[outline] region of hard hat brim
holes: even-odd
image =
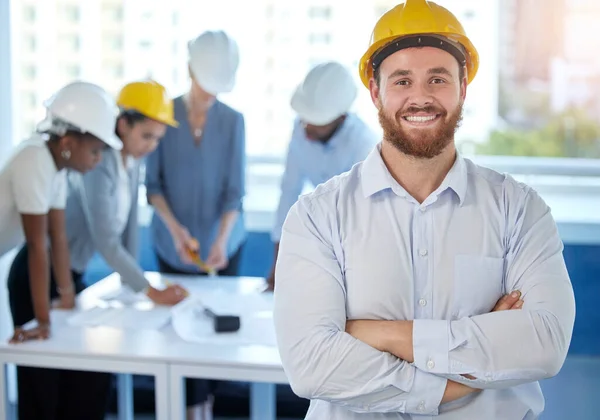
[[[407,34],[402,36],[392,36],[373,43],[361,58],[359,66],[359,74],[362,82],[365,87],[369,88],[369,84],[370,80],[373,76],[373,71],[372,60],[375,53],[390,43],[408,37],[412,37],[416,35],[435,35],[443,37],[462,45],[465,50],[466,56],[467,80],[467,84],[471,83],[477,73],[479,65],[479,56],[477,51],[469,39],[461,34],[440,32],[438,33]]]

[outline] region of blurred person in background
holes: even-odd
[[[63,87],[44,103],[48,114],[30,138],[20,144],[0,172],[0,188],[3,199],[0,204],[0,255],[25,243],[12,262],[8,277],[9,302],[15,329],[11,342],[18,343],[29,340],[48,339],[51,331],[50,309],[52,299],[56,308],[74,309],[76,294],[84,288],[81,273],[74,272],[71,267],[65,219],[65,209],[67,197],[67,170],[82,174],[91,171],[100,163],[106,148],[117,151],[123,147],[114,130],[118,109],[113,99],[99,86],[84,82],[74,82]],[[81,372],[17,366],[19,404],[18,413],[20,420],[103,419],[104,401],[98,398],[93,384],[81,387]],[[23,327],[32,320],[38,321],[30,328]]]
[[[353,165],[365,159],[378,141],[377,134],[362,120],[350,111],[357,94],[357,86],[349,70],[340,63],[332,61],[320,64],[311,69],[296,89],[291,99],[291,106],[298,116],[294,124],[287,154],[285,169],[281,183],[281,195],[271,236],[274,243],[274,257],[272,267],[267,279],[267,290],[273,290],[275,285],[275,268],[278,252],[282,226],[289,210],[299,197],[307,180],[315,187],[333,177],[351,169]]]
[[[243,115],[217,99],[218,94],[229,92],[234,88],[239,61],[238,44],[223,31],[206,31],[189,43],[189,71],[191,79],[190,91],[174,100],[174,115],[180,127],[168,127],[164,138],[155,151],[148,156],[146,164],[147,201],[155,208],[151,226],[153,244],[160,272],[174,274],[202,275],[207,273],[196,265],[190,253],[197,253],[204,262],[220,276],[238,276],[241,253],[246,237],[242,205],[245,186],[245,124]],[[186,397],[189,419],[212,419],[214,380],[187,379],[186,384]]]

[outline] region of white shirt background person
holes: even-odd
[[[65,209],[67,187],[65,170],[58,171],[43,135],[35,133],[31,138],[20,143],[0,171],[0,235],[0,256],[25,242],[21,214],[43,215],[48,213],[50,209]]]

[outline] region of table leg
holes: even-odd
[[[250,384],[250,420],[276,420],[276,385],[269,383],[260,383],[256,382]]]
[[[173,404],[172,397],[173,391],[170,387],[170,379],[168,373],[168,367],[167,370],[164,374],[155,376],[155,416],[156,420],[165,420],[176,419],[172,417],[170,411]],[[183,420],[183,416],[179,418]]]
[[[3,363],[0,366],[0,420],[7,420],[10,418],[9,407],[10,404],[8,396],[8,384],[7,365]]]
[[[133,394],[133,383],[131,374],[118,374],[117,377],[118,405],[118,420],[134,420]]]
[[[185,387],[184,378],[177,369],[171,366],[169,376],[170,400],[170,420],[184,420],[186,415],[185,408]]]

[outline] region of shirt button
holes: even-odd
[[[423,257],[427,255],[428,253],[429,252],[425,249],[420,249],[419,251],[419,255]]]
[[[419,211],[422,213],[424,213],[426,210],[426,208],[424,207],[419,207]]]
[[[423,307],[427,305],[427,301],[424,299],[420,299],[419,301],[419,305]]]
[[[420,411],[424,411],[425,409],[425,405],[424,401],[421,401],[418,406],[417,409]]]
[[[428,370],[429,369],[433,369],[435,366],[435,364],[433,360],[429,360],[427,363]]]

